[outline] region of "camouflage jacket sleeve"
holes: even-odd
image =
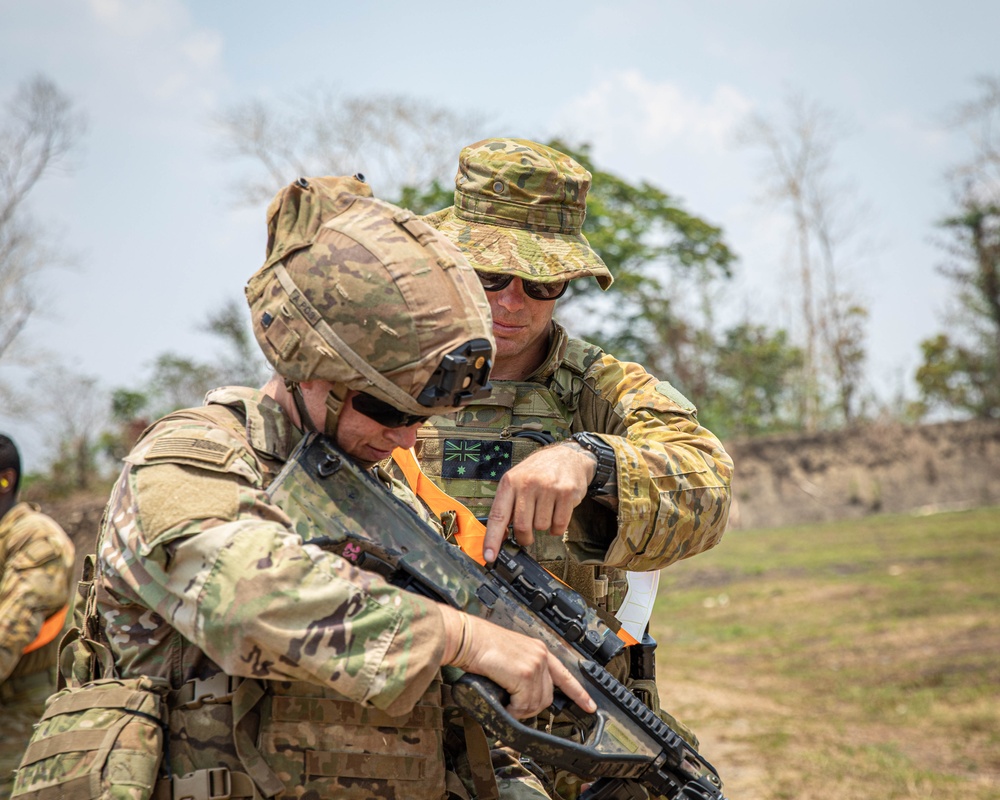
[[[37,637],[45,619],[62,609],[69,601],[74,558],[74,548],[68,537],[55,521],[24,502],[12,508],[0,523],[0,550],[3,554],[2,573],[0,580],[0,681],[7,679],[20,659],[23,649]]]
[[[732,462],[718,438],[697,422],[695,407],[667,382],[657,380],[636,363],[621,362],[606,353],[588,367],[579,408],[573,423],[573,430],[594,432],[614,448],[618,479],[597,502],[616,514],[616,524],[602,531],[600,526],[573,526],[568,545],[578,560],[640,571],[657,569],[715,546],[721,538],[727,522],[731,497]]]
[[[124,674],[149,674],[149,660],[166,627],[177,631],[229,674],[274,680],[295,679],[324,685],[359,703],[370,703],[395,715],[409,710],[437,674],[443,647],[443,623],[436,604],[390,586],[377,575],[356,569],[340,557],[306,544],[290,528],[290,520],[263,492],[245,445],[224,431],[188,428],[159,435],[155,429],[133,454],[113,494],[99,552],[111,593],[152,610],[154,615],[128,616],[127,607],[102,609],[106,628]],[[237,457],[198,462],[200,453],[237,452]],[[213,450],[204,441],[200,449],[181,446],[200,437],[219,446]]]

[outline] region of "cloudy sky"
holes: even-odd
[[[1000,4],[979,2],[767,0],[701,3],[579,0],[529,3],[407,2],[221,2],[180,0],[0,0],[0,99],[7,100],[20,82],[39,72],[49,76],[88,116],[89,128],[74,171],[49,178],[32,196],[32,211],[77,266],[44,274],[45,311],[27,329],[32,342],[58,352],[67,367],[110,388],[141,385],[153,357],[169,349],[193,355],[214,344],[197,330],[209,312],[242,293],[242,285],[261,262],[264,242],[263,209],[236,207],[232,187],[240,166],[221,157],[215,114],[233,103],[260,97],[271,101],[319,85],[353,96],[398,94],[495,122],[493,134],[589,143],[600,167],[632,180],[649,180],[679,199],[688,210],[720,226],[740,259],[732,293],[740,307],[787,326],[791,280],[781,219],[761,195],[759,163],[752,153],[735,145],[736,132],[749,113],[780,116],[784,99],[794,91],[840,115],[847,135],[835,151],[834,177],[853,186],[865,210],[865,240],[843,282],[870,305],[871,384],[884,397],[911,390],[921,339],[941,329],[948,284],[935,272],[943,257],[934,243],[934,222],[950,210],[944,171],[969,153],[967,141],[943,125],[945,111],[974,96],[976,76],[1000,73],[995,37],[1000,27]],[[33,441],[26,422],[5,422],[16,438]],[[21,374],[0,366],[0,380]]]

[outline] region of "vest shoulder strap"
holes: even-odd
[[[550,386],[565,406],[574,412],[579,405],[580,394],[585,385],[583,378],[590,366],[605,354],[600,347],[579,339],[569,338],[561,363],[554,372],[550,381]]]

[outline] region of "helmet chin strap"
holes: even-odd
[[[349,388],[346,384],[334,383],[325,400],[326,413],[322,433],[331,438],[335,438],[340,416]],[[284,383],[286,389],[292,397],[296,409],[303,429],[312,432],[319,432],[313,420],[306,407],[300,384],[286,379]]]
[[[347,384],[335,383],[325,399],[326,412],[325,427],[324,433],[328,436],[335,439],[340,416],[343,409],[347,394],[349,390]]]
[[[316,432],[310,415],[307,410],[300,386],[297,382],[285,379],[284,384],[286,390],[290,394],[292,398],[299,417],[300,425],[303,430]]]

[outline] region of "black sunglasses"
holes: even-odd
[[[416,415],[403,412],[378,398],[364,392],[360,392],[352,397],[351,404],[355,410],[387,428],[401,428],[424,422],[429,419],[429,416]]]
[[[531,298],[544,301],[554,301],[564,294],[568,286],[568,281],[550,282],[541,282],[528,280],[521,278],[524,294]],[[509,273],[489,273],[476,271],[484,290],[491,292],[501,291],[509,285],[516,276]]]

